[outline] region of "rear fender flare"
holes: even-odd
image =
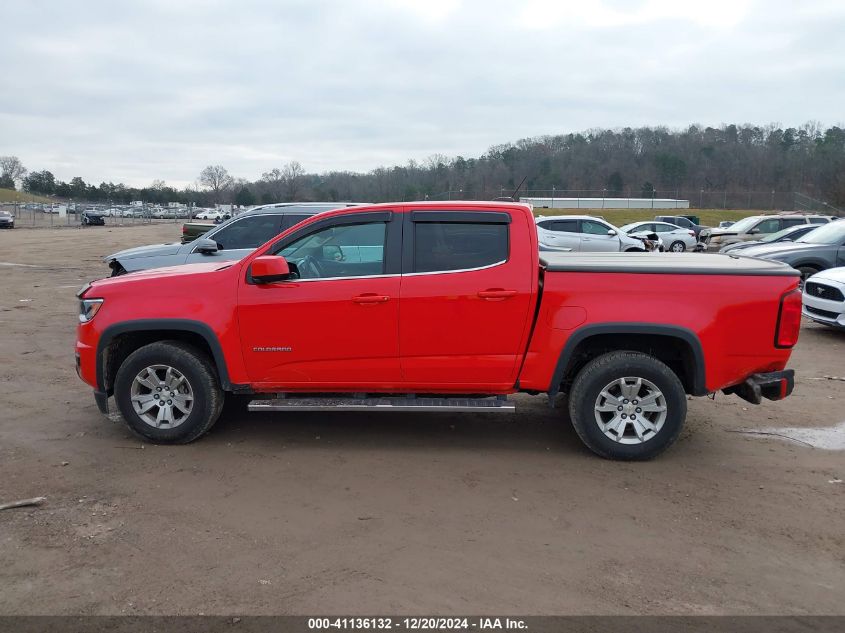
[[[579,344],[593,336],[613,334],[654,335],[680,340],[690,347],[693,357],[694,374],[692,378],[692,395],[701,396],[708,394],[705,382],[705,363],[703,350],[700,340],[695,332],[683,326],[621,322],[588,325],[578,328],[567,340],[561,352],[548,389],[549,398],[553,398],[558,393],[566,371]]]

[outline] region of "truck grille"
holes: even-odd
[[[835,301],[845,301],[845,297],[839,289],[815,282],[807,282],[805,288],[806,293],[810,296]]]
[[[836,320],[840,315],[835,312],[820,309],[805,305],[804,307],[808,313],[824,318],[832,320]]]

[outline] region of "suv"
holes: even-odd
[[[113,276],[147,269],[203,262],[239,260],[276,235],[305,219],[323,211],[352,206],[359,203],[318,202],[314,203],[284,203],[263,205],[242,213],[210,230],[200,238],[187,243],[158,244],[128,249],[109,255],[103,259],[111,268]]]
[[[565,216],[541,216],[536,218],[538,237],[541,251],[617,252],[639,252],[645,250],[643,240],[630,236],[620,229],[597,217],[587,216],[563,215]]]
[[[747,241],[756,240],[789,227],[805,224],[827,224],[832,219],[828,216],[809,214],[784,213],[775,215],[760,215],[750,216],[736,222],[727,229],[705,229],[699,235],[698,250],[717,251],[729,244]]]

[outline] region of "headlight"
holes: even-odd
[[[710,241],[712,242],[710,243],[720,243],[722,239],[722,237],[720,236],[713,236]]]
[[[80,303],[79,321],[82,323],[86,323],[93,319],[103,304],[104,299],[82,299]]]

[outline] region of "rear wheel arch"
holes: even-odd
[[[594,358],[613,351],[633,351],[645,353],[658,359],[671,368],[679,377],[687,393],[699,396],[708,394],[705,384],[705,363],[702,344],[693,330],[679,326],[632,323],[609,323],[581,326],[568,338],[561,352],[547,392],[552,398],[561,391],[565,391],[582,368]]]
[[[111,394],[113,390],[115,377],[120,366],[130,354],[144,346],[154,342],[175,341],[187,344],[207,356],[215,371],[223,391],[232,389],[222,348],[214,331],[205,323],[190,320],[170,319],[152,319],[131,321],[115,324],[106,328],[100,337],[97,346],[96,378],[99,391]]]

